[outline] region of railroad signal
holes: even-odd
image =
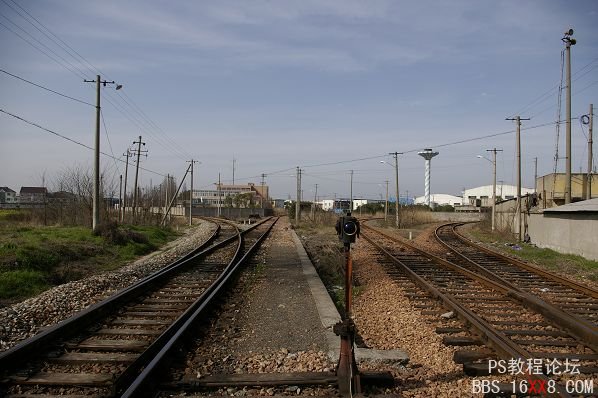
[[[354,217],[350,216],[351,212],[346,214],[348,215],[339,217],[335,228],[338,236],[345,246],[349,246],[351,243],[355,243],[357,237],[359,237],[360,231],[359,221]]]

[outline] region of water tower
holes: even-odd
[[[439,154],[439,152],[435,152],[431,149],[425,149],[417,153],[425,159],[425,202],[427,206],[430,206],[430,175],[431,159]]]

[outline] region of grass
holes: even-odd
[[[0,300],[7,301],[20,300],[39,293],[47,288],[99,272],[118,268],[139,256],[152,252],[178,235],[174,231],[151,226],[142,226],[110,227],[110,234],[103,231],[101,235],[93,235],[89,228],[79,227],[33,226],[18,224],[10,220],[14,215],[1,210],[0,215]]]
[[[516,256],[551,271],[555,271],[583,280],[587,280],[598,282],[598,261],[593,261],[577,255],[560,253],[553,250],[523,243],[519,244],[507,234],[496,232],[492,233],[489,229],[483,226],[473,226],[466,229],[467,234],[476,240],[491,245],[494,249],[507,254]],[[515,246],[510,246],[516,243],[520,249],[516,249]]]

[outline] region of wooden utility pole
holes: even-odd
[[[100,220],[99,214],[100,212],[100,120],[101,114],[100,91],[102,83],[104,87],[108,84],[115,84],[115,81],[102,81],[100,75],[96,75],[96,80],[88,80],[84,79],[84,82],[89,83],[96,83],[96,119],[94,147],[94,175],[93,186],[92,209],[92,228],[95,232],[99,226]],[[119,90],[123,86],[118,84],[115,89]]]
[[[236,160],[233,156],[232,165],[232,185],[236,184],[235,183],[235,166]]]
[[[265,181],[265,177],[268,176],[264,173],[262,173],[261,176],[261,190],[260,197],[261,207],[263,210],[264,206],[264,199]]]
[[[127,197],[127,188],[128,174],[129,158],[131,154],[130,150],[127,147],[126,153],[122,155],[126,157],[124,184],[123,209],[122,210],[122,220],[124,223],[125,219],[125,215],[127,200],[126,195]]]
[[[521,155],[521,141],[520,134],[521,124],[521,120],[531,120],[528,118],[521,118],[519,115],[514,118],[508,118],[505,120],[512,120],[516,121],[517,127],[516,139],[517,153],[517,191],[516,214],[516,220],[518,240],[521,241],[522,239],[522,232],[521,223],[522,219],[521,214]]]
[[[534,193],[537,193],[536,183],[537,179],[537,163],[538,159],[536,156],[534,159]]]
[[[385,213],[384,217],[386,223],[387,220],[388,212],[388,204],[389,186],[389,181],[387,180],[385,180],[386,186],[386,192],[385,209]]]
[[[122,195],[123,181],[123,177],[121,173],[120,177],[119,192],[119,218],[121,221],[122,222],[121,216],[122,212]]]
[[[315,221],[316,208],[317,196],[318,184],[315,184],[314,203],[313,201],[312,212],[312,220]]]
[[[399,228],[400,223],[399,212],[400,207],[399,198],[399,176],[398,159],[398,155],[404,153],[396,152],[394,152],[389,155],[393,155],[395,159],[395,182],[396,192],[395,213],[396,211],[395,218],[395,223],[397,228]]]
[[[146,151],[142,151],[141,149],[141,145],[145,145],[146,144],[142,142],[142,136],[139,136],[139,141],[134,141],[133,144],[138,144],[138,148],[136,149],[137,157],[136,170],[134,188],[134,194],[132,210],[133,215],[133,219],[135,222],[136,218],[136,210],[138,195],[138,176],[139,170],[140,156],[142,152],[148,152]]]
[[[221,196],[221,175],[219,171],[218,178],[218,196],[217,215],[219,217],[221,217],[221,207],[222,203]]]
[[[492,211],[492,215],[491,228],[493,232],[495,230],[496,216],[496,165],[497,161],[496,160],[497,152],[502,152],[502,149],[498,149],[495,148],[487,150],[487,152],[493,152],[493,158],[492,162],[493,166],[493,194]]]
[[[189,212],[189,225],[192,226],[192,211],[193,195],[193,191],[194,171],[194,163],[198,163],[198,161],[194,161],[192,158],[191,160],[186,162],[190,162],[190,179],[191,177],[190,186],[190,191]]]

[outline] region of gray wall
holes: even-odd
[[[481,221],[486,217],[484,213],[472,213],[450,212],[429,212],[432,222],[462,222]]]
[[[563,213],[551,214],[531,213],[528,219],[528,228],[531,241],[539,247],[545,248],[549,248],[562,253],[576,254],[594,260],[598,260],[598,214],[578,213]]]

